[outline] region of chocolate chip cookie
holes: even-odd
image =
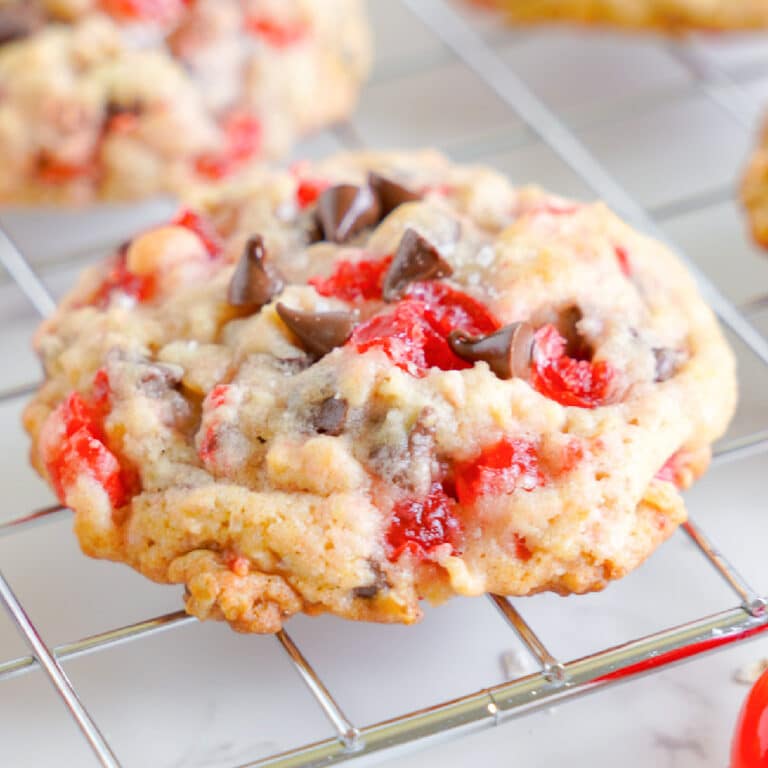
[[[768,25],[768,5],[762,0],[474,0],[477,4],[501,10],[515,23],[568,22],[591,24],[608,24],[626,28],[649,28],[672,33],[679,33],[689,30],[719,30],[761,28]]]
[[[126,562],[153,580],[186,585],[186,609],[197,617],[224,619],[240,631],[273,632],[292,614],[329,612],[351,619],[412,623],[421,616],[420,600],[439,602],[453,595],[579,593],[601,589],[637,566],[686,519],[681,491],[707,468],[711,444],[724,430],[733,412],[736,388],[733,356],[691,276],[667,248],[633,230],[600,203],[579,204],[533,188],[517,188],[489,168],[453,165],[436,152],[348,154],[284,171],[259,170],[245,183],[207,190],[171,222],[139,234],[105,262],[88,270],[35,337],[47,379],[24,413],[35,466],[74,514],[74,529],[86,554]]]
[[[285,154],[300,136],[349,115],[369,66],[370,44],[362,0],[289,0],[282,2],[227,0],[8,0],[0,5],[0,159],[0,203],[87,202],[97,199],[133,199],[164,192],[177,193],[195,184],[232,177],[252,162]]]

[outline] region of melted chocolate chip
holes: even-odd
[[[385,301],[392,301],[401,297],[406,287],[412,282],[435,279],[452,275],[452,268],[441,256],[437,249],[425,238],[413,229],[409,228],[405,232],[399,244],[391,264],[384,278],[382,294]]]
[[[393,210],[403,203],[415,201],[421,199],[421,195],[396,182],[391,179],[374,172],[370,172],[368,176],[368,184],[378,196],[381,206],[381,213],[382,217],[386,216]]]
[[[299,340],[304,348],[309,354],[318,359],[329,353],[333,349],[343,345],[350,336],[355,324],[355,315],[350,312],[339,311],[323,312],[312,312],[293,309],[278,302],[276,310],[281,319]]]
[[[655,382],[663,382],[673,377],[682,361],[682,352],[671,348],[653,348],[653,352],[655,359]]]
[[[318,198],[316,214],[324,239],[336,243],[344,243],[365,228],[375,225],[380,220],[381,206],[378,197],[369,186],[359,186],[344,184],[331,187],[323,191]]]
[[[267,261],[265,248],[261,236],[255,234],[248,241],[230,282],[227,297],[228,303],[233,306],[259,309],[270,301],[272,297],[279,293],[284,286],[284,282],[277,269]]]
[[[315,428],[318,433],[334,436],[340,435],[343,431],[346,421],[348,410],[348,403],[344,398],[334,397],[330,397],[321,402],[313,416],[313,423]]]
[[[530,376],[530,366],[534,335],[533,327],[529,323],[522,322],[508,325],[491,334],[481,337],[470,337],[460,331],[452,331],[448,337],[448,342],[454,352],[460,357],[470,362],[485,361],[496,375],[501,379],[509,379],[515,377],[526,379]]]
[[[19,4],[0,8],[0,45],[28,37],[40,28],[44,22],[44,16],[38,8],[25,4]]]
[[[382,590],[389,587],[390,585],[380,565],[375,560],[368,560],[369,566],[373,574],[374,580],[369,584],[357,587],[353,589],[353,596],[360,598],[373,598]]]

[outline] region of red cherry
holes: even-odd
[[[397,302],[392,311],[375,316],[366,322],[356,327],[349,342],[361,353],[374,348],[382,349],[394,364],[414,376],[423,377],[432,366],[446,370],[469,368],[469,364],[454,354],[443,335],[438,332],[430,321],[429,307],[422,301],[405,300]]]
[[[210,256],[214,257],[220,254],[223,248],[223,244],[218,234],[210,222],[199,214],[189,209],[183,208],[177,214],[171,222],[171,225],[185,227],[197,235],[203,242]]]
[[[295,195],[297,204],[302,210],[315,203],[320,194],[329,186],[329,183],[323,180],[315,179],[301,179],[298,183]]]
[[[59,499],[65,504],[67,494],[75,485],[81,476],[89,476],[103,487],[109,498],[113,508],[121,506],[126,500],[126,487],[118,460],[105,444],[103,430],[96,412],[80,393],[75,392],[59,405],[49,418],[58,421],[63,433],[60,442],[43,447],[43,453],[47,471]]]
[[[287,22],[281,22],[266,16],[249,16],[245,21],[245,28],[253,35],[262,39],[271,46],[282,48],[296,44],[305,38],[309,31],[308,25],[302,20]]]
[[[389,548],[389,560],[395,561],[407,551],[420,558],[426,558],[433,549],[446,543],[451,545],[451,553],[456,554],[462,535],[461,523],[454,515],[455,501],[446,494],[442,485],[436,482],[432,484],[429,494],[424,498],[407,498],[395,504],[386,537]]]
[[[150,300],[154,293],[155,286],[153,276],[138,276],[129,271],[126,264],[126,254],[124,250],[113,258],[110,268],[98,289],[93,299],[93,304],[102,309],[107,308],[114,294],[121,294],[131,298],[139,303]]]
[[[625,276],[630,277],[632,271],[628,253],[624,247],[620,246],[614,246],[614,251],[621,270]]]
[[[354,262],[345,260],[338,262],[333,273],[327,278],[313,277],[308,281],[322,296],[331,296],[350,302],[365,300],[381,299],[383,279],[392,261],[392,255],[377,259],[364,259]]]
[[[565,353],[565,340],[553,325],[545,325],[536,332],[535,338],[536,342],[531,381],[535,389],[547,397],[563,405],[591,408],[606,404],[610,398],[616,377],[616,370],[606,361],[594,362],[570,358]]]
[[[765,671],[753,686],[743,705],[737,722],[732,744],[730,768],[768,768],[768,671]]]
[[[225,138],[225,147],[222,151],[204,153],[198,157],[195,163],[195,168],[200,175],[212,180],[219,180],[231,174],[251,158],[258,154],[261,147],[262,128],[260,120],[249,112],[231,112],[222,122],[222,128]]]
[[[190,0],[100,0],[100,4],[103,10],[114,17],[126,21],[152,21],[164,23],[174,20]]]
[[[539,456],[535,445],[529,440],[522,438],[506,439],[486,448],[474,459],[459,463],[454,468],[454,480],[459,503],[471,505],[481,496],[491,495],[495,496],[512,494],[518,489],[530,492],[544,483],[544,477],[539,468]]]

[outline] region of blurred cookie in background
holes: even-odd
[[[299,137],[349,115],[370,65],[370,36],[361,0],[91,0],[0,0],[0,160],[5,171],[0,182],[0,203],[85,203],[96,200],[131,200],[231,177],[247,164],[285,155]]]
[[[517,23],[556,22],[572,22],[588,24],[605,24],[628,28],[650,28],[665,32],[677,33],[688,30],[707,30],[750,29],[768,26],[768,4],[763,0],[473,0],[476,4],[503,11],[510,21]]]

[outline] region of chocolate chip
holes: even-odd
[[[577,360],[591,360],[593,356],[593,350],[591,346],[584,338],[578,330],[577,325],[583,318],[583,311],[576,305],[572,305],[560,310],[555,326],[566,342],[565,355]]]
[[[348,409],[348,403],[344,398],[334,397],[329,397],[321,402],[313,416],[313,423],[317,432],[321,434],[327,434],[333,436],[337,436],[341,434],[345,426]]]
[[[184,376],[184,369],[180,366],[172,364],[157,363],[144,366],[138,380],[138,387],[147,397],[159,398],[164,396],[169,390],[176,389]]]
[[[18,4],[7,7],[0,8],[0,45],[28,37],[40,28],[44,22],[44,17],[39,8],[26,4]]]
[[[294,334],[308,353],[318,359],[329,353],[333,349],[343,345],[349,337],[355,324],[355,315],[350,312],[341,311],[321,312],[310,312],[290,308],[279,302],[276,306],[276,311],[284,323]]]
[[[141,114],[142,110],[142,105],[137,101],[127,104],[123,104],[113,100],[109,100],[106,105],[104,115],[105,122],[109,122],[113,118],[123,115],[130,115],[137,116]]]
[[[496,375],[502,379],[518,378],[527,379],[530,374],[530,365],[534,336],[533,326],[525,322],[509,324],[491,334],[481,337],[470,337],[460,331],[452,331],[448,337],[448,342],[454,352],[460,357],[470,362],[485,361]]]
[[[369,566],[373,574],[374,580],[369,584],[357,587],[353,589],[353,596],[361,598],[373,598],[383,589],[388,588],[390,585],[380,565],[375,560],[368,560]]]
[[[381,207],[377,196],[369,186],[360,186],[344,184],[331,187],[323,191],[318,199],[316,214],[324,239],[336,243],[344,243],[362,230],[377,223],[380,219]]]
[[[683,356],[680,351],[670,348],[653,348],[653,352],[655,359],[655,382],[663,382],[673,377],[682,361]]]
[[[412,282],[424,280],[430,280],[448,276],[452,274],[452,268],[441,256],[437,249],[428,240],[413,229],[409,228],[405,232],[399,244],[390,267],[384,277],[382,294],[385,301],[392,301],[401,297],[406,287]]]
[[[284,285],[284,281],[276,268],[267,261],[263,240],[260,235],[253,235],[247,242],[243,253],[231,279],[228,289],[227,300],[230,305],[252,309],[259,309],[270,301],[272,297],[279,293]]]
[[[421,199],[421,195],[390,179],[374,172],[368,173],[368,184],[378,196],[381,206],[381,213],[382,217],[386,216],[393,210],[403,203],[415,201]]]

